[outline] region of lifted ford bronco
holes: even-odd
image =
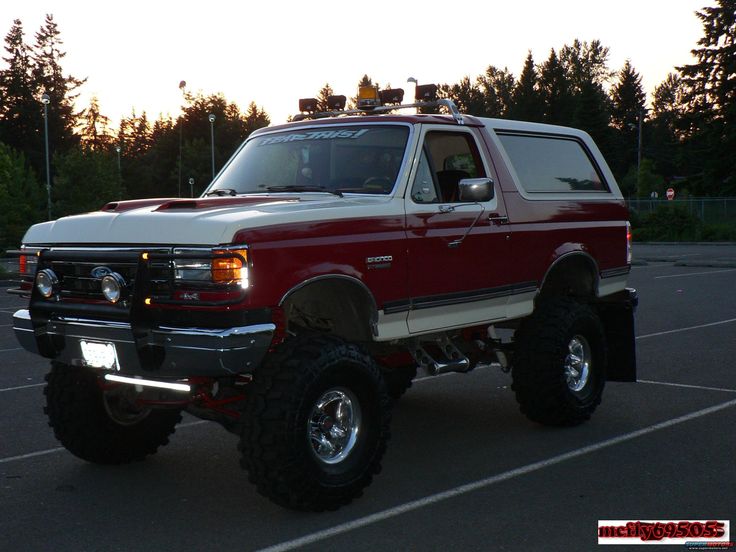
[[[260,130],[250,136],[201,197],[189,199],[145,199],[107,203],[100,211],[38,224],[28,230],[20,250],[21,286],[11,291],[29,297],[29,307],[14,313],[14,331],[24,348],[52,360],[45,391],[47,416],[57,438],[73,454],[92,463],[114,464],[140,460],[167,443],[183,411],[219,423],[240,437],[241,464],[261,494],[288,508],[315,510],[334,509],[360,495],[379,469],[388,439],[391,403],[406,391],[419,368],[432,375],[469,371],[480,365],[497,364],[510,373],[521,411],[533,421],[548,425],[575,425],[587,420],[599,404],[606,380],[635,381],[634,311],[637,294],[625,287],[632,259],[626,204],[602,155],[586,133],[570,128],[460,115],[448,99],[420,105],[446,105],[452,114],[397,115],[377,100],[362,113],[340,112]]]

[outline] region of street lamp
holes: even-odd
[[[194,183],[195,181],[193,177],[189,177],[188,181],[190,188],[190,197],[194,197],[193,190]]]
[[[44,106],[44,116],[45,138],[45,149],[46,171],[47,185],[46,183],[47,195],[47,212],[48,220],[51,220],[51,187],[50,172],[49,149],[48,126],[48,106],[50,102],[50,96],[45,92],[40,99]]]
[[[640,173],[642,154],[642,133],[644,113],[644,109],[640,109],[638,113],[638,124],[631,123],[627,124],[632,131],[638,128],[637,149],[637,175],[636,182],[635,197],[638,197],[638,193],[640,186]]]
[[[416,101],[416,88],[418,85],[418,80],[414,77],[409,77],[406,82],[409,83],[413,83],[415,86],[415,92],[414,97],[415,95],[415,100],[413,101]],[[414,108],[415,113],[419,113],[419,112],[418,108]]]
[[[211,150],[212,176],[213,181],[215,177],[215,160],[214,137],[214,122],[216,118],[214,114],[210,113],[208,117],[210,123],[211,129]]]
[[[117,158],[119,174],[121,174],[121,146],[119,145],[118,144],[115,148],[115,149],[117,153]]]
[[[178,180],[178,197],[181,197],[182,171],[182,127],[181,114],[179,117],[179,147]],[[179,87],[184,97],[185,93],[186,81],[182,80],[179,84]]]

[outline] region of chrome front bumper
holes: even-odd
[[[56,317],[43,324],[35,326],[28,309],[16,311],[13,317],[13,327],[19,343],[28,351],[72,365],[85,366],[79,340],[91,340],[115,344],[120,374],[181,378],[193,376],[224,376],[251,372],[261,361],[270,347],[275,329],[275,324],[260,324],[222,329],[191,328],[160,326],[152,328],[144,332],[135,332],[129,323],[110,321],[63,317]]]

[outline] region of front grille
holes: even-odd
[[[171,305],[190,307],[210,307],[236,304],[245,297],[245,289],[236,282],[223,283],[209,281],[212,259],[231,256],[226,252],[202,248],[178,249],[156,248],[117,249],[109,248],[53,248],[40,250],[38,261],[38,270],[52,269],[58,283],[52,299],[37,298],[36,304],[47,310],[53,310],[73,308],[75,304],[84,305],[97,304],[112,316],[121,315],[135,304],[148,307]],[[114,304],[109,303],[102,294],[101,285],[103,276],[110,273],[118,273],[125,282],[121,300]],[[35,294],[32,277],[29,273],[24,279],[26,287],[21,289]]]
[[[171,249],[52,249],[53,255],[44,265],[48,268],[52,268],[59,281],[59,295],[61,300],[69,302],[79,301],[88,302],[106,302],[101,290],[101,280],[105,274],[113,272],[120,274],[126,282],[127,295],[133,298],[140,253],[145,250],[151,253],[167,255],[171,253]],[[173,276],[172,261],[152,261],[149,268],[150,292],[159,294],[170,292]],[[92,274],[97,270],[100,274]],[[120,307],[125,306],[122,301]]]

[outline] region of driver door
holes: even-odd
[[[510,234],[504,202],[493,169],[480,152],[477,133],[468,127],[448,129],[445,124],[423,127],[417,154],[419,159],[414,168],[405,202],[408,250],[410,307],[408,324],[411,334],[483,323],[504,317],[511,288],[510,251]],[[483,202],[460,201],[458,184],[463,178],[491,178],[494,182],[494,194],[490,200]]]

